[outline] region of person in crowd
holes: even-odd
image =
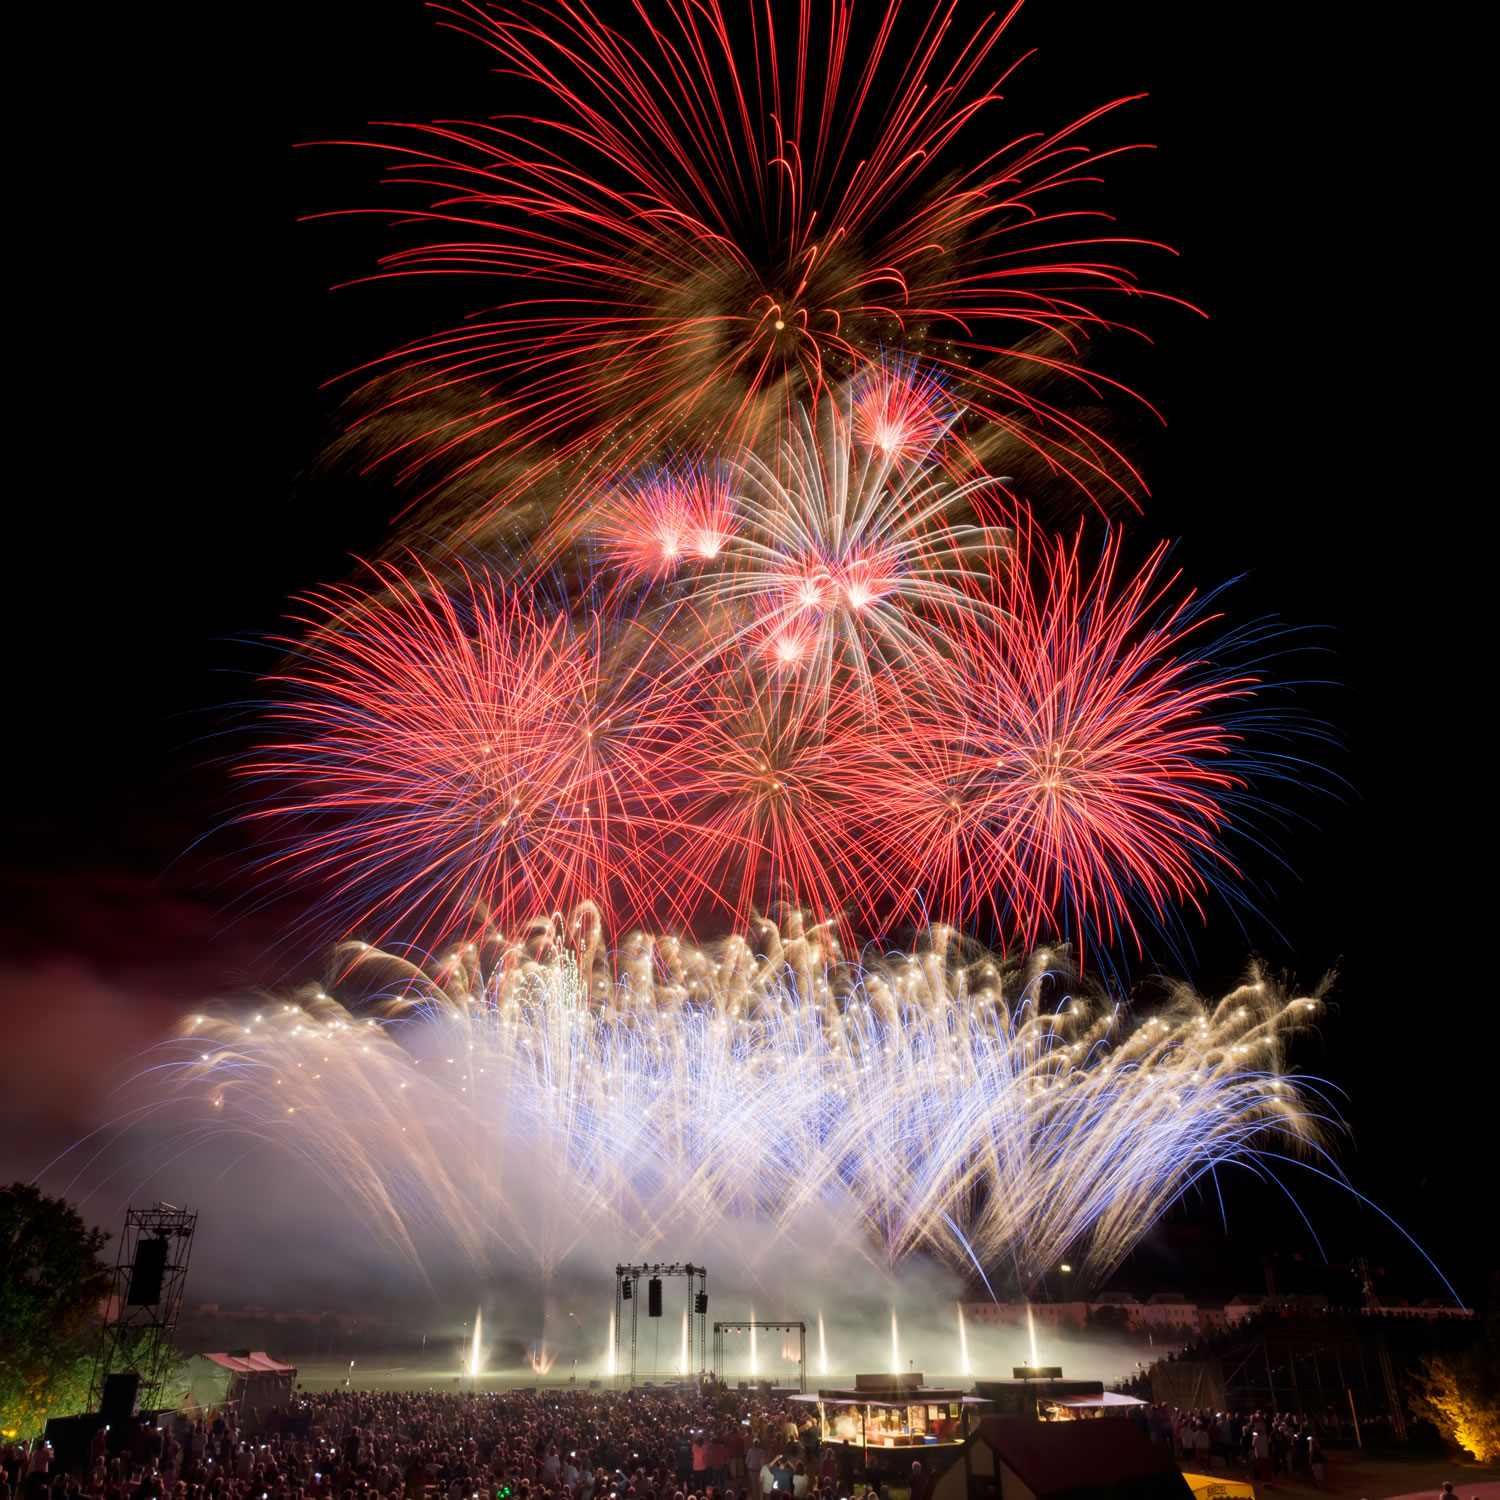
[[[727,1482],[730,1452],[726,1435],[719,1428],[708,1443],[706,1455],[710,1481],[718,1492],[722,1493]]]
[[[1321,1443],[1316,1433],[1310,1433],[1308,1443],[1308,1458],[1311,1477],[1313,1486],[1320,1489],[1324,1486],[1325,1472],[1325,1459]]]
[[[1270,1438],[1264,1420],[1258,1416],[1251,1432],[1251,1446],[1256,1474],[1262,1483],[1269,1487],[1272,1483]]]
[[[747,1492],[750,1496],[758,1496],[761,1492],[760,1480],[762,1467],[765,1461],[765,1456],[758,1435],[753,1434],[744,1457]]]

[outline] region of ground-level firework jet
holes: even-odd
[[[1032,476],[1062,474],[1095,499],[1139,489],[1106,440],[1045,400],[1033,378],[1075,379],[1079,341],[1112,322],[1092,299],[1135,290],[1065,204],[1096,161],[1066,131],[1017,136],[979,161],[953,155],[971,124],[998,106],[1000,21],[962,35],[950,7],[907,28],[899,8],[802,5],[783,33],[765,9],[661,0],[615,28],[585,9],[494,11],[458,1],[444,17],[494,48],[527,110],[480,126],[423,126],[392,178],[426,197],[381,273],[483,275],[498,292],[480,318],[403,350],[372,387],[355,437],[430,497],[420,533],[357,584],[323,591],[269,681],[262,743],[244,765],[277,866],[317,880],[344,935],[332,979],[256,1015],[197,1019],[167,1072],[179,1094],[209,1100],[211,1129],[254,1133],[302,1153],[406,1254],[437,1224],[480,1266],[498,1243],[549,1274],[588,1235],[623,1235],[635,1248],[719,1236],[749,1272],[765,1246],[818,1222],[878,1266],[928,1253],[962,1274],[1007,1263],[1023,1283],[1065,1252],[1095,1280],[1203,1173],[1324,1148],[1326,1111],[1285,1069],[1286,1044],[1321,1008],[1257,970],[1220,1002],[1177,989],[1146,1019],[1090,976],[1239,877],[1228,842],[1265,766],[1254,668],[1216,659],[1205,604],[1151,553],[1138,569],[1096,515],[1058,535],[1028,509]],[[919,933],[905,951],[876,947],[901,927]]]

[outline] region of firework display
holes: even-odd
[[[427,527],[449,545],[484,535],[540,498],[554,519],[588,493],[576,480],[635,467],[683,444],[753,448],[776,437],[795,403],[809,404],[889,351],[922,358],[917,381],[862,377],[860,421],[895,453],[960,420],[970,447],[999,472],[1063,473],[1098,503],[1135,503],[1141,480],[1118,450],[1077,414],[1076,394],[1114,385],[1081,367],[1090,337],[1115,326],[1122,300],[1152,296],[1114,256],[1156,245],[1123,235],[1081,195],[1120,147],[1092,152],[1079,137],[1125,99],[1054,130],[1018,134],[999,115],[1008,69],[995,62],[1010,15],[964,33],[950,4],[918,17],[901,4],[697,5],[674,0],[643,8],[639,29],[586,6],[497,8],[458,0],[444,20],[490,48],[520,110],[488,122],[386,127],[387,182],[407,243],[385,256],[373,277],[456,276],[473,283],[478,305],[460,326],[410,344],[379,364],[363,419],[374,453],[430,495],[458,482],[462,504]]]
[[[433,493],[469,485],[464,512],[428,511],[418,540],[353,584],[317,593],[269,681],[258,749],[243,763],[273,872],[317,883],[322,909],[345,937],[330,981],[242,1014],[196,1017],[168,1072],[220,1130],[253,1133],[302,1154],[406,1255],[437,1227],[481,1267],[499,1246],[549,1272],[587,1236],[645,1247],[714,1241],[745,1264],[807,1226],[886,1267],[923,1252],[962,1272],[1007,1261],[1024,1281],[1066,1251],[1096,1281],[1190,1183],[1222,1166],[1323,1147],[1322,1106],[1284,1067],[1287,1043],[1321,1008],[1257,970],[1220,1001],[1177,987],[1144,1017],[1099,978],[1240,885],[1228,839],[1279,764],[1257,735],[1267,713],[1251,630],[1225,632],[1152,547],[1139,567],[1100,516],[1050,530],[1027,503],[1037,466],[1095,498],[1129,472],[1104,440],[1036,395],[1030,375],[1075,376],[1069,348],[1110,321],[1078,300],[1086,289],[1133,290],[1054,205],[1094,162],[1068,131],[1024,138],[957,170],[944,153],[996,94],[991,60],[1005,23],[956,40],[944,8],[897,46],[898,10],[802,4],[795,37],[776,36],[765,11],[660,0],[634,42],[586,10],[492,12],[458,1],[448,19],[480,36],[549,114],[426,128],[426,148],[394,174],[436,196],[415,229],[462,236],[395,252],[384,272],[486,274],[516,299],[401,354],[403,386],[376,385],[374,424],[443,390],[485,402],[390,446]]]
[[[1025,943],[1053,934],[1101,944],[1135,930],[1134,909],[1169,927],[1177,905],[1234,876],[1221,836],[1253,762],[1240,733],[1255,680],[1193,653],[1202,611],[1162,573],[1162,552],[1122,578],[1116,538],[1090,567],[1081,541],[1046,537],[1017,506],[976,515],[971,500],[996,488],[985,474],[957,484],[927,445],[903,463],[860,438],[858,381],[810,413],[798,407],[774,456],[738,451],[618,478],[599,502],[592,534],[576,528],[561,585],[529,572],[526,556],[484,576],[375,568],[373,590],[333,590],[315,601],[324,615],[275,679],[274,737],[246,767],[265,793],[255,817],[288,829],[282,860],[326,881],[329,903],[369,937],[441,942],[495,921],[508,931],[590,901],[613,939],[633,929],[742,928],[757,914],[791,906],[840,924],[847,939],[934,916],[962,925],[981,909]],[[921,377],[909,367],[873,370],[876,381]]]
[[[922,1249],[958,1270],[1012,1263],[1028,1274],[1071,1251],[1081,1285],[1105,1275],[1164,1207],[1201,1173],[1256,1160],[1257,1142],[1282,1152],[1320,1149],[1324,1129],[1315,1104],[1281,1074],[1287,1040],[1322,1014],[1318,994],[1289,994],[1257,969],[1216,1002],[1178,986],[1147,1020],[1137,1020],[1046,950],[1010,959],[967,947],[941,928],[926,949],[845,960],[833,935],[794,919],[705,946],[640,937],[613,953],[597,942],[597,922],[587,915],[524,946],[482,939],[425,965],[357,943],[336,954],[336,979],[232,1021],[195,1016],[171,1066],[180,1089],[210,1099],[226,1130],[255,1133],[303,1155],[367,1222],[408,1255],[430,1234],[447,1238],[483,1269],[501,1247],[547,1271],[585,1240],[644,1247],[705,1243],[750,1273],[784,1236],[849,1251],[885,1268]]]

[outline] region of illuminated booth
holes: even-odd
[[[794,1403],[816,1405],[821,1442],[863,1451],[868,1459],[873,1452],[898,1449],[962,1448],[978,1415],[992,1410],[989,1402],[972,1396],[960,1388],[926,1386],[920,1373],[905,1375],[856,1375],[854,1388],[834,1388],[789,1398]]]
[[[1104,1392],[1102,1380],[1064,1379],[1058,1367],[1016,1367],[1016,1378],[1005,1380],[978,1380],[975,1385],[976,1394],[990,1402],[994,1414],[1045,1420],[1054,1419],[1063,1414],[1064,1404],[1078,1400],[1103,1405]],[[1068,1410],[1067,1416],[1078,1415],[1076,1411]]]

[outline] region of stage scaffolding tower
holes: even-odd
[[[800,1390],[805,1393],[807,1389],[807,1364],[806,1355],[807,1325],[805,1321],[761,1320],[746,1319],[715,1322],[713,1326],[714,1338],[714,1352],[712,1370],[717,1378],[727,1382],[728,1373],[724,1344],[724,1334],[757,1331],[796,1332],[799,1338],[798,1370]]]
[[[90,1410],[98,1410],[110,1375],[139,1376],[136,1400],[142,1412],[158,1408],[174,1353],[172,1341],[180,1309],[197,1213],[158,1201],[150,1208],[128,1208],[114,1268],[114,1281],[91,1380]]]
[[[706,1268],[688,1263],[642,1263],[616,1265],[614,1373],[617,1384],[625,1373],[620,1355],[626,1338],[625,1319],[629,1318],[629,1386],[634,1387],[637,1378],[638,1324],[642,1277],[649,1281],[664,1278],[685,1278],[688,1284],[689,1304],[688,1310],[692,1328],[690,1348],[695,1349],[699,1373],[707,1369],[707,1315]]]

